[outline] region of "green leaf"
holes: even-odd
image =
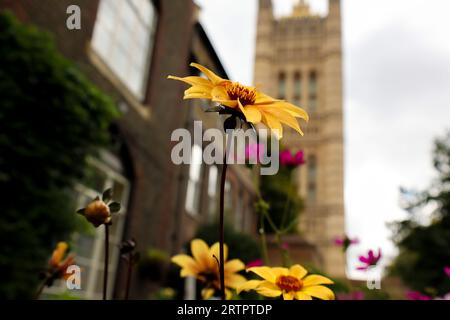
[[[111,212],[116,212],[120,211],[121,207],[121,204],[117,202],[112,202],[109,206]]]
[[[112,200],[113,193],[112,188],[109,188],[107,189],[103,192],[102,199],[103,202],[107,203]]]

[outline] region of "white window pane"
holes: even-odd
[[[209,172],[208,190],[208,194],[210,197],[214,197],[216,195],[217,189],[217,184],[218,170],[216,166],[211,166]]]
[[[156,18],[156,12],[152,2],[148,0],[101,0],[97,16],[93,39],[93,47],[110,68],[115,72],[120,79],[139,99],[143,98],[145,91],[145,82],[148,71],[150,55],[150,51],[153,46],[154,29]]]
[[[202,150],[198,145],[194,145],[192,149],[191,160],[190,171],[189,175],[191,180],[196,181],[198,181],[200,177],[201,166],[202,162]]]

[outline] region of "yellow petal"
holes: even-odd
[[[215,290],[211,288],[206,288],[202,290],[201,293],[203,299],[206,300],[210,299],[214,294]]]
[[[263,281],[261,280],[251,280],[244,283],[238,287],[236,289],[238,294],[243,291],[247,291],[256,289]]]
[[[303,279],[303,283],[304,287],[320,285],[325,284],[333,284],[333,281],[323,276],[319,275],[309,275]]]
[[[257,293],[267,297],[277,297],[281,295],[282,293],[282,291],[274,284],[268,281],[263,281],[256,289]]]
[[[234,288],[234,289],[238,288],[244,284],[247,281],[246,278],[241,275],[237,274],[231,274],[227,275],[226,273],[225,278],[225,286],[227,287]]]
[[[289,112],[290,113],[294,116],[297,117],[304,119],[305,121],[309,121],[309,116],[306,111],[301,108],[287,102],[283,101],[278,101],[268,106],[273,107],[274,107],[282,109]]]
[[[254,105],[260,105],[271,104],[277,101],[281,101],[273,98],[260,92],[257,92],[255,101]]]
[[[309,295],[303,292],[299,291],[295,293],[295,299],[298,300],[312,300],[312,297]]]
[[[53,267],[58,267],[58,266],[61,262],[68,248],[68,244],[65,242],[59,242],[57,245],[55,250],[53,251],[52,256],[50,260],[50,265]]]
[[[256,124],[260,122],[261,122],[262,116],[261,112],[260,111],[257,107],[251,105],[247,106],[243,106],[239,100],[238,99],[238,104],[239,108],[244,115],[246,119],[246,121]]]
[[[185,95],[196,93],[203,93],[209,95],[211,98],[211,91],[212,89],[210,87],[198,85],[195,85],[190,88],[184,91]]]
[[[265,107],[261,107],[264,113],[268,113],[275,117],[280,122],[285,124],[294,129],[302,135],[303,135],[303,133],[299,126],[297,119],[290,113],[289,112],[279,108],[267,107],[263,106]]]
[[[222,105],[232,108],[236,108],[238,104],[237,100],[231,100],[224,86],[216,86],[211,90],[212,101],[216,102]]]
[[[298,264],[293,266],[289,269],[289,273],[290,275],[299,279],[301,279],[307,274],[307,270]]]
[[[277,279],[280,276],[285,276],[289,275],[289,269],[282,267],[274,267],[273,266],[272,271],[276,277]]]
[[[181,273],[182,271],[182,276],[184,277],[188,275],[194,275],[198,273],[198,267],[196,261],[191,257],[187,255],[181,254],[182,255],[177,255],[173,257],[172,257],[171,261],[176,264],[180,266],[182,268]]]
[[[209,251],[210,258],[211,256],[214,261],[213,262],[215,266],[217,265],[217,261],[214,259],[214,255],[220,262],[220,244],[221,243],[217,242],[216,243],[212,245]],[[228,248],[226,244],[224,244],[224,258],[225,264],[227,259],[228,253]],[[226,268],[226,265],[225,266]]]
[[[238,272],[245,269],[245,266],[243,262],[238,259],[234,259],[227,262],[226,261],[225,268],[225,273],[231,273]]]
[[[270,114],[265,112],[263,112],[263,122],[272,132],[279,141],[282,138],[283,134],[283,129],[281,124],[280,121]]]
[[[206,93],[194,93],[190,94],[184,95],[183,99],[185,100],[190,99],[210,99],[210,95]]]
[[[181,81],[194,86],[195,85],[209,86],[211,88],[213,87],[212,83],[208,80],[204,78],[195,76],[184,77],[184,78],[173,76],[168,76],[168,79],[176,80]]]
[[[228,80],[223,79],[207,68],[199,64],[195,63],[191,63],[190,66],[197,68],[199,70],[204,73],[211,82],[215,85],[218,85]]]
[[[262,278],[273,283],[275,283],[276,279],[276,275],[272,272],[272,268],[263,266],[264,267],[253,267],[248,269],[248,271],[250,271],[256,274]]]
[[[283,299],[286,300],[293,300],[295,296],[295,292],[289,291],[291,292],[283,292]]]
[[[233,295],[231,291],[227,289],[225,289],[225,297],[226,295],[225,299],[227,300],[231,300]]]
[[[315,297],[324,300],[334,300],[335,296],[332,290],[324,286],[313,286],[309,287],[304,287],[301,291],[313,297]]]
[[[210,251],[208,246],[203,240],[199,239],[194,239],[191,243],[191,248],[192,254],[194,258],[197,262],[201,270],[209,269],[211,264],[211,259],[213,259],[214,258],[210,255]]]

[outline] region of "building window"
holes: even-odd
[[[102,155],[102,160],[89,158],[84,181],[75,185],[74,195],[75,205],[76,209],[84,207],[107,188],[113,188],[114,200],[121,202],[121,211],[114,215],[109,237],[110,257],[108,269],[109,275],[108,291],[107,295],[111,299],[114,288],[114,283],[120,256],[119,247],[123,237],[123,231],[126,215],[126,208],[128,207],[129,191],[129,182],[121,173],[123,168],[118,168],[116,164],[120,164],[120,160],[111,154],[107,153]],[[80,226],[83,231],[75,233],[72,237],[73,251],[76,255],[76,263],[81,269],[81,290],[73,291],[73,295],[86,299],[102,299],[103,282],[104,232],[104,228],[95,228],[82,217],[79,215],[79,222]],[[59,284],[46,289],[45,294],[60,294],[67,291],[66,283],[61,280]]]
[[[147,79],[151,58],[155,34],[157,17],[157,13],[152,0],[124,0],[120,1],[110,0],[101,0],[98,11],[96,23],[93,36],[92,45],[95,50],[106,64],[138,99],[143,100],[146,92]]]
[[[210,166],[209,170],[208,183],[208,219],[210,222],[214,221],[215,217],[216,217],[217,205],[217,188],[218,184],[217,180],[218,176],[218,170],[217,166],[212,165],[214,166]]]
[[[317,108],[317,75],[315,71],[312,71],[309,76],[309,94],[308,98],[309,98],[308,104],[308,108],[312,111],[316,110]]]
[[[317,186],[317,161],[316,157],[313,155],[309,157],[307,162],[308,166],[307,165],[308,171],[308,201],[312,203],[316,202],[317,194],[316,196]]]
[[[301,74],[298,72],[296,72],[294,76],[294,100],[296,104],[300,105],[301,103],[301,85],[302,87],[301,80]]]
[[[224,198],[224,210],[225,214],[232,214],[233,206],[233,197],[231,187],[231,182],[228,180],[226,180],[224,188],[225,193]]]
[[[278,83],[278,93],[279,99],[285,99],[286,97],[286,76],[283,72],[279,74]]]
[[[189,178],[187,188],[185,208],[186,208],[187,212],[193,215],[198,215],[200,210],[201,186],[202,160],[202,150],[200,146],[194,145],[192,149],[190,169],[189,170]]]

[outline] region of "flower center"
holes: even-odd
[[[303,282],[297,278],[296,278],[292,276],[279,276],[277,279],[276,284],[279,288],[287,292],[300,290],[303,286]]]
[[[256,91],[254,88],[242,85],[236,82],[232,82],[232,83],[227,84],[225,88],[231,100],[235,100],[239,99],[243,106],[250,105],[254,104],[256,100]]]
[[[202,272],[198,275],[204,278],[204,282],[208,283],[212,283],[217,280],[218,280],[218,276],[217,272],[209,271],[206,271]]]

